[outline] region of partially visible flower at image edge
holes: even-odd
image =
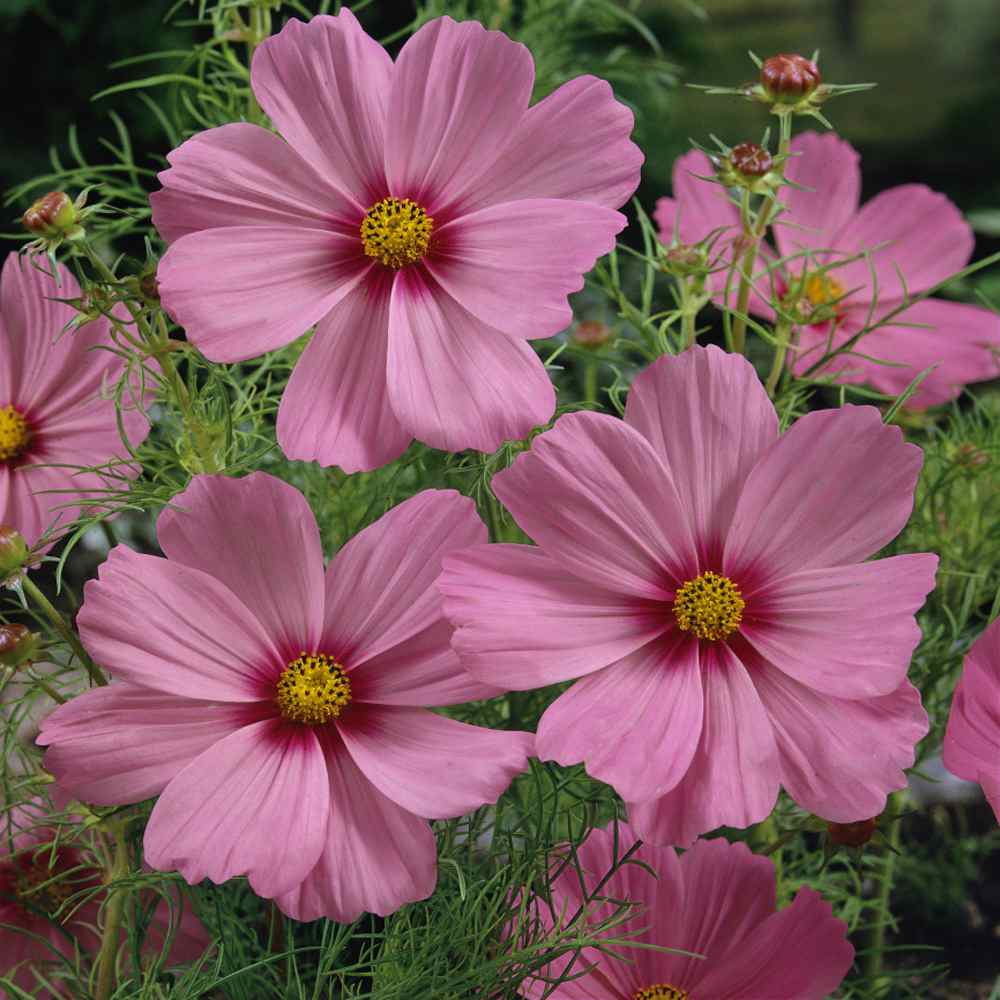
[[[772,248],[765,247],[754,270],[754,292],[749,301],[750,311],[773,323],[776,317],[768,300],[795,297],[799,307],[814,310],[816,323],[804,318],[788,362],[800,376],[829,352],[912,297],[966,267],[975,243],[971,228],[950,199],[921,184],[905,184],[883,191],[860,207],[861,175],[857,150],[836,135],[805,132],[792,139],[785,175],[799,187],[782,187],[779,197],[786,207],[773,227],[777,249],[783,261],[778,265]],[[1000,316],[984,307],[930,297],[911,305],[887,324],[860,338],[852,352],[832,359],[810,376],[845,383],[864,383],[890,396],[899,395],[922,370],[936,365],[906,404],[917,409],[948,402],[968,384],[1000,377]],[[658,199],[655,215],[662,239],[669,245],[676,227],[684,243],[695,243],[721,229],[720,246],[740,236],[739,212],[722,187],[699,178],[713,173],[708,157],[697,150],[678,157],[673,170],[673,196]],[[726,275],[722,270],[710,279],[721,303]],[[871,256],[835,266],[867,249]]]
[[[811,888],[801,888],[790,905],[777,911],[773,861],[753,854],[745,844],[718,839],[699,840],[679,857],[673,848],[642,844],[635,851],[636,833],[625,823],[617,829],[593,829],[575,854],[580,866],[563,864],[551,887],[551,904],[539,903],[534,909],[542,924],[554,929],[565,919],[583,910],[583,925],[596,924],[616,914],[615,901],[627,900],[636,905],[631,916],[599,936],[634,941],[637,948],[620,940],[603,951],[588,947],[543,969],[541,974],[552,980],[565,970],[574,978],[547,994],[548,983],[530,978],[519,992],[529,1000],[656,1000],[824,1000],[842,981],[853,963],[854,949],[846,939],[847,924],[833,916],[830,904]],[[656,949],[672,948],[694,953],[688,956]]]
[[[942,757],[945,768],[956,776],[980,784],[999,823],[1000,819],[1000,618],[991,623],[972,645],[965,658],[961,675],[955,688],[944,739]]]
[[[355,920],[364,910],[384,915],[433,893],[437,875],[436,840],[428,820],[456,817],[497,799],[533,752],[533,734],[466,725],[427,709],[493,696],[502,690],[467,676],[451,649],[435,582],[444,554],[483,541],[487,534],[471,500],[451,490],[427,490],[403,502],[349,540],[324,570],[318,525],[301,492],[261,471],[242,479],[199,475],[158,518],[157,535],[166,559],[117,546],[86,587],[78,620],[82,642],[115,682],[78,696],[43,720],[38,742],[47,747],[45,766],[75,799],[100,805],[125,804],[159,796],[144,834],[145,859],[155,870],[178,870],[192,885],[207,877],[217,884],[245,873],[253,890],[296,919]]]
[[[49,974],[60,957],[73,960],[75,947],[95,956],[101,943],[98,930],[102,899],[99,893],[64,911],[60,909],[74,893],[101,885],[104,872],[90,852],[67,835],[68,824],[47,825],[50,806],[42,799],[36,798],[8,809],[0,819],[0,976],[12,976],[16,987],[30,991],[39,984],[35,974]],[[169,887],[170,902],[160,896],[153,910],[143,944],[143,953],[151,959],[161,955],[168,936],[173,935],[165,969],[200,959],[212,941],[188,901],[181,898],[176,886]],[[52,992],[45,990],[35,996],[52,997]],[[144,893],[146,904],[158,897]],[[0,1000],[7,1000],[7,994],[0,986]]]
[[[317,326],[285,389],[277,421],[278,441],[287,457],[338,465],[348,472],[374,469],[399,456],[414,437],[438,449],[491,451],[552,418],[555,394],[541,360],[524,340],[549,337],[571,325],[567,294],[582,288],[583,276],[610,249],[627,219],[616,210],[637,188],[642,155],[629,138],[634,117],[601,79],[579,76],[530,108],[534,66],[527,48],[475,22],[436,18],[416,31],[394,62],[345,7],[338,15],[290,21],[256,50],[250,71],[253,93],[282,138],[253,124],[233,123],[198,134],[170,154],[162,189],[151,196],[154,223],[169,247],[158,269],[162,304],[207,358],[225,362],[245,360],[283,346]]]
[[[535,545],[485,544],[448,557],[439,583],[462,665],[480,680],[524,690],[580,678],[545,710],[537,730],[537,755],[567,766],[583,761],[590,775],[613,786],[628,804],[631,823],[644,840],[682,845],[722,825],[746,827],[768,816],[782,784],[798,804],[829,821],[851,822],[882,813],[888,791],[904,786],[916,743],[927,733],[928,718],[906,673],[921,632],[913,616],[934,584],[937,555],[909,554],[863,562],[897,535],[909,518],[923,454],[871,406],[808,412],[779,437],[777,414],[749,361],[713,347],[694,347],[677,357],[664,356],[634,379],[623,420],[596,413],[566,414],[492,481],[494,492]]]
[[[71,306],[55,299],[79,299],[82,293],[74,277],[60,264],[55,275],[44,270],[52,266],[46,257],[20,257],[12,252],[5,260],[0,281],[0,522],[13,526],[31,547],[48,527],[77,518],[89,499],[98,504],[110,485],[99,472],[77,472],[78,467],[108,467],[111,487],[119,477],[135,478],[140,471],[119,436],[115,401],[107,396],[123,373],[123,360],[114,352],[109,320],[102,316],[76,327],[81,315]],[[121,415],[125,431],[134,446],[144,441],[150,425],[126,390]]]

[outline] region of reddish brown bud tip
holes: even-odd
[[[877,826],[877,817],[861,821],[842,824],[830,822],[827,826],[830,841],[837,846],[860,847],[868,843],[872,838]]]
[[[8,525],[0,525],[0,583],[23,567],[27,561],[28,555],[28,547],[23,537],[12,527]]]
[[[40,236],[50,237],[69,234],[77,227],[78,216],[76,206],[65,192],[52,191],[36,201],[23,215],[22,220],[25,227],[31,232]]]
[[[34,659],[38,653],[39,645],[38,636],[30,631],[26,626],[19,624],[0,625],[0,665],[11,667],[17,667]]]
[[[731,150],[729,157],[729,161],[733,169],[746,176],[755,177],[761,177],[770,171],[773,166],[772,157],[766,149],[754,143],[740,143]]]
[[[778,54],[767,59],[761,69],[760,82],[765,91],[775,100],[796,100],[807,96],[817,89],[822,79],[817,65],[811,60],[797,54]]]
[[[587,320],[579,323],[572,333],[572,339],[578,346],[593,350],[599,349],[609,342],[613,336],[613,331],[602,322],[594,320]]]
[[[159,290],[159,284],[155,269],[154,271],[145,273],[139,278],[139,290],[142,296],[149,301],[158,302],[160,297]]]

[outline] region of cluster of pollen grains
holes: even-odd
[[[633,995],[632,1000],[688,1000],[690,994],[682,989],[666,984],[656,984],[636,991]]]
[[[699,639],[718,640],[725,638],[738,628],[746,605],[737,586],[729,578],[709,571],[683,584],[676,592],[673,609],[679,628],[686,631],[692,631]]]
[[[360,230],[365,254],[379,261],[385,266],[395,270],[417,262],[427,253],[433,228],[433,221],[422,207],[409,199],[387,197],[370,208],[363,219]]]
[[[807,298],[813,306],[822,306],[837,302],[844,295],[845,290],[841,284],[827,274],[821,273],[815,273],[806,278],[803,287]]]
[[[333,658],[321,653],[308,654],[303,651],[298,658],[290,662],[278,679],[276,701],[282,716],[291,721],[314,725],[325,724],[338,717],[351,700],[351,686],[345,671]]]
[[[41,911],[50,916],[55,915],[74,890],[65,879],[57,880],[58,872],[48,866],[49,855],[45,855],[18,868],[15,883],[15,894],[27,908]]]
[[[0,408],[0,462],[8,461],[15,458],[25,450],[30,437],[30,431],[27,420],[11,405]]]

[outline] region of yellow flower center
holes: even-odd
[[[40,857],[22,861],[19,865],[14,884],[14,891],[19,901],[29,909],[40,911],[49,916],[54,916],[74,891],[65,879],[59,879],[59,872],[49,866],[50,856],[46,853]]]
[[[313,725],[325,724],[338,717],[351,700],[351,686],[343,667],[331,657],[321,653],[307,654],[303,651],[298,658],[290,662],[279,678],[277,684],[277,705],[283,717],[288,720]]]
[[[728,578],[712,572],[706,572],[683,584],[676,592],[673,609],[679,628],[686,631],[692,631],[699,639],[716,640],[725,638],[737,629],[741,622],[745,603],[736,584]]]
[[[666,984],[656,984],[637,990],[633,995],[632,1000],[688,1000],[690,994],[685,990]]]
[[[31,436],[27,420],[11,405],[0,408],[0,462],[9,461],[19,456],[25,449]]]
[[[806,278],[803,288],[806,296],[814,307],[822,306],[837,302],[845,293],[844,287],[827,273],[814,273]]]
[[[433,221],[422,207],[409,199],[400,199],[388,197],[372,206],[365,215],[360,228],[365,254],[379,261],[385,266],[395,270],[417,262],[427,253],[433,228]]]

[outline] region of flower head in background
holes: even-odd
[[[122,375],[123,361],[113,352],[109,321],[103,316],[77,327],[80,315],[73,307],[55,300],[80,298],[81,290],[72,275],[59,265],[57,277],[39,268],[51,266],[45,258],[20,257],[12,253],[5,260],[0,281],[0,520],[16,529],[32,547],[51,525],[76,518],[89,499],[100,500],[108,485],[98,472],[77,472],[78,467],[108,467],[115,477],[135,477],[140,471],[131,459],[119,433],[115,402],[106,395]],[[148,421],[126,396],[121,415],[130,442],[140,443],[148,432]]]
[[[780,197],[787,208],[774,225],[780,264],[766,247],[755,268],[750,311],[772,322],[776,316],[768,303],[775,295],[787,311],[801,317],[797,347],[789,356],[794,371],[802,376],[830,350],[840,346],[870,323],[898,308],[907,297],[925,291],[966,266],[974,249],[973,233],[950,199],[919,184],[902,185],[882,192],[859,208],[861,181],[858,152],[834,134],[803,133],[793,138],[785,172],[788,179],[810,190],[783,187]],[[912,304],[885,325],[859,339],[852,352],[837,356],[812,374],[817,378],[833,376],[835,382],[863,383],[889,395],[899,395],[924,368],[937,366],[906,404],[923,408],[953,400],[968,383],[1000,377],[1000,316],[978,306],[931,298]],[[740,234],[738,210],[722,187],[695,176],[713,173],[706,155],[694,150],[676,160],[673,177],[674,197],[659,199],[655,215],[663,240],[669,245],[676,225],[681,241],[694,244],[720,229],[722,241],[730,242]],[[723,270],[712,278],[720,299],[726,277]],[[848,261],[868,250],[871,255]]]
[[[462,665],[481,681],[525,690],[581,677],[546,710],[538,727],[537,756],[567,765],[583,761],[591,775],[612,785],[629,804],[632,823],[646,841],[684,844],[721,825],[745,827],[769,815],[781,784],[801,806],[828,820],[850,822],[881,813],[888,791],[904,786],[916,742],[927,732],[927,716],[905,674],[920,632],[913,615],[934,583],[937,556],[922,553],[863,562],[897,535],[909,517],[922,455],[870,406],[808,413],[779,437],[777,415],[751,365],[741,357],[698,346],[677,357],[663,357],[636,378],[622,420],[595,413],[566,414],[493,480],[494,491],[536,545],[486,544],[447,558],[440,583]]]
[[[954,775],[980,784],[1000,823],[1000,618],[992,623],[972,645],[965,659],[962,674],[956,686],[948,719],[943,746],[944,767]]]
[[[544,366],[524,339],[549,337],[571,324],[567,294],[582,287],[582,277],[613,245],[626,220],[617,210],[637,187],[642,155],[629,138],[634,119],[603,80],[580,76],[529,108],[535,72],[529,51],[497,31],[443,17],[428,22],[407,41],[395,62],[345,8],[338,15],[291,22],[257,49],[250,74],[254,94],[282,137],[251,124],[229,124],[197,135],[170,154],[162,190],[151,195],[154,223],[170,247],[158,270],[161,301],[207,358],[227,362],[247,359],[286,345],[316,324],[316,331],[288,382],[278,415],[277,437],[286,455],[352,471],[373,469],[399,456],[414,437],[438,449],[490,451],[551,418],[556,398]]]
[[[247,875],[253,889],[296,919],[353,920],[365,910],[385,915],[432,892],[436,882],[436,842],[427,819],[459,816],[497,798],[527,763],[534,737],[465,725],[427,709],[501,693],[465,674],[449,645],[450,634],[434,584],[445,553],[483,541],[486,533],[471,501],[453,491],[425,491],[399,505],[346,543],[325,571],[317,524],[301,492],[269,475],[257,472],[243,479],[198,476],[158,519],[158,539],[167,558],[141,555],[119,545],[86,588],[79,623],[82,641],[117,681],[79,696],[44,720],[39,742],[48,747],[44,765],[69,792],[85,803],[122,804],[159,796],[145,832],[145,858],[156,870],[178,869],[190,883]]]
[[[745,844],[732,844],[722,839],[701,840],[679,857],[673,849],[644,844],[630,854],[637,837],[625,824],[618,831],[594,829],[576,852],[582,879],[575,866],[565,865],[552,884],[552,907],[537,906],[538,917],[551,926],[583,909],[588,924],[607,920],[617,909],[609,900],[637,903],[634,914],[605,934],[618,940],[627,936],[641,948],[616,943],[604,951],[585,949],[573,958],[570,975],[591,971],[547,993],[541,980],[520,989],[528,1000],[550,995],[556,1000],[803,1000],[823,1000],[841,983],[853,962],[854,949],[846,940],[847,924],[833,916],[830,906],[811,888],[801,888],[790,905],[780,911],[776,908],[774,863],[752,854]],[[569,960],[561,960],[543,970],[547,977],[557,978]],[[693,957],[654,949],[670,948],[693,952]]]
[[[69,825],[53,826],[45,801],[36,799],[5,811],[0,818],[0,976],[13,976],[14,984],[31,992],[38,986],[40,974],[52,981],[60,959],[73,959],[75,947],[96,956],[100,945],[98,926],[103,893],[91,894],[78,903],[70,897],[101,886],[103,872],[94,854],[82,842],[70,840]],[[151,959],[162,954],[167,937],[173,935],[165,967],[196,961],[211,943],[206,930],[174,886],[170,888],[171,901],[162,898],[154,907],[142,949]],[[45,989],[34,996],[53,997],[51,992]],[[6,1000],[7,993],[0,987],[0,1000]],[[70,993],[55,994],[70,1000]],[[150,893],[147,904],[155,899]]]

